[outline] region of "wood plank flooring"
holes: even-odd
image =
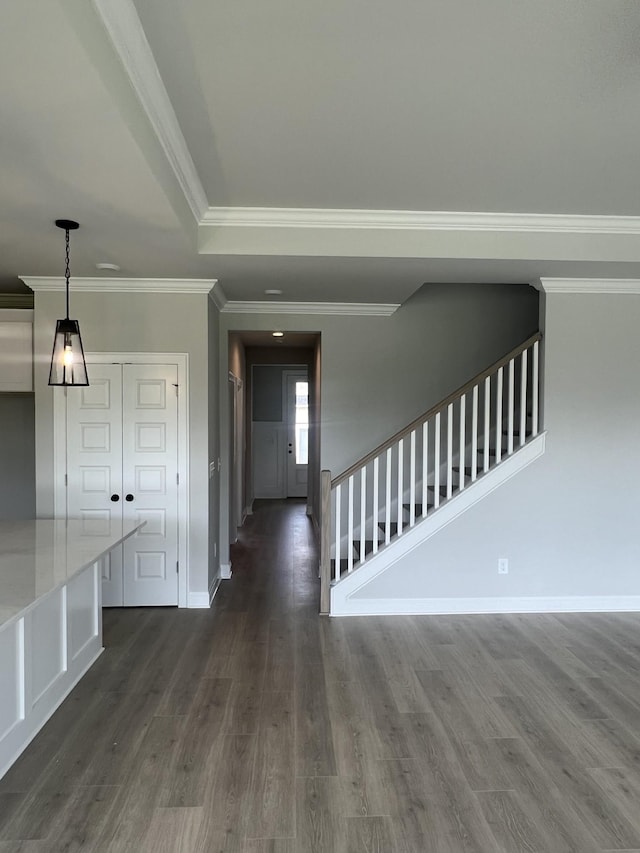
[[[317,556],[308,519],[300,502],[262,502],[249,520],[233,553],[234,577],[222,585],[211,611],[147,609],[105,611],[105,653],[0,783],[0,853],[60,853],[65,850],[104,853],[484,853],[588,853],[640,850],[640,614],[358,618],[335,620],[318,617]]]

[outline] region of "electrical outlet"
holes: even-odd
[[[509,570],[509,562],[507,558],[498,558],[498,574],[508,574]]]

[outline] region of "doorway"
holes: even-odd
[[[254,499],[281,500],[290,495],[306,501],[306,512],[318,530],[320,503],[320,397],[321,337],[319,332],[287,332],[276,337],[271,332],[229,330],[228,335],[228,373],[242,382],[242,434],[235,461],[232,446],[233,437],[232,394],[230,386],[220,398],[226,410],[220,422],[225,433],[224,446],[229,452],[229,465],[222,465],[220,514],[221,548],[220,564],[223,576],[231,577],[230,544],[236,541],[239,528],[252,513]],[[242,495],[241,512],[234,512],[238,495]],[[306,387],[296,388],[296,382],[306,382]],[[255,377],[260,380],[254,389]],[[236,474],[241,480],[237,487]]]
[[[243,521],[243,480],[244,414],[243,397],[243,381],[229,371],[228,380],[229,424],[229,453],[230,467],[229,490],[229,543],[235,542],[237,538],[237,530]]]
[[[251,408],[252,462],[253,497],[257,499],[280,499],[290,497],[307,497],[308,471],[309,392],[308,371],[306,365],[263,365],[257,364],[252,366],[251,386],[252,392]]]

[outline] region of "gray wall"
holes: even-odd
[[[638,532],[640,465],[640,402],[637,373],[640,362],[640,295],[565,294],[547,293],[546,298],[545,363],[545,424],[547,439],[546,454],[409,555],[401,568],[391,569],[359,593],[358,598],[519,597],[640,596],[640,538]],[[509,574],[497,576],[497,558],[509,558]]]
[[[220,574],[219,562],[219,519],[220,477],[216,462],[220,456],[220,443],[218,405],[220,378],[219,363],[219,310],[210,298],[208,304],[208,356],[209,360],[208,381],[208,449],[209,471],[209,556],[208,585],[210,590]],[[211,472],[211,463],[215,471]]]
[[[189,493],[190,507],[189,548],[190,566],[189,591],[202,593],[208,589],[209,559],[208,466],[209,443],[208,430],[208,298],[206,294],[80,293],[72,294],[72,315],[79,321],[85,350],[89,352],[173,352],[189,354]],[[47,386],[50,355],[56,321],[64,307],[63,293],[40,292],[35,295],[34,334],[36,427],[37,515],[50,518],[53,514],[53,389]]]
[[[252,421],[264,421],[281,422],[283,418],[283,398],[282,387],[283,379],[282,374],[286,368],[282,366],[266,365],[255,365],[252,372],[251,391],[252,389],[251,404]]]
[[[35,518],[35,406],[33,394],[22,394],[0,393],[0,520]]]
[[[227,332],[249,330],[315,331],[321,333],[321,467],[331,470],[334,476],[448,394],[524,340],[538,327],[538,292],[525,285],[426,285],[390,317],[300,315],[221,314],[220,375],[226,377],[228,359]],[[227,403],[221,394],[221,426],[224,431],[227,418],[224,409]],[[228,550],[221,527],[221,547]]]

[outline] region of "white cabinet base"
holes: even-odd
[[[2,777],[102,652],[102,618],[100,590],[101,576],[99,561],[79,572],[62,585],[41,598],[19,618],[13,620],[0,627],[0,682],[3,688],[0,694],[0,778]]]

